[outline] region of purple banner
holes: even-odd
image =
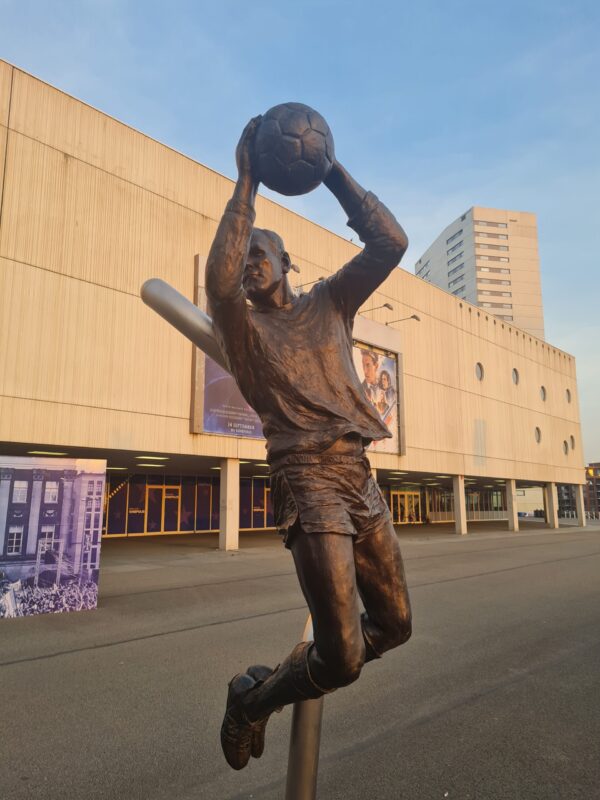
[[[246,402],[241,394],[233,377],[206,355],[205,360],[204,406],[203,428],[206,432],[254,438],[262,438],[262,425],[257,415]]]

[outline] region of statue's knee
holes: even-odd
[[[399,616],[391,630],[388,631],[388,636],[387,649],[392,649],[401,645],[408,641],[412,633],[412,621],[410,613],[398,615]]]
[[[361,645],[350,649],[342,648],[336,653],[329,656],[325,662],[328,675],[332,685],[338,688],[349,685],[358,679],[364,666],[366,653],[364,643],[361,643]]]

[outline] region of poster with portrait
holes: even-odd
[[[207,355],[205,359],[204,384],[204,403],[203,426],[205,432],[254,438],[262,438],[262,426],[260,420],[254,411],[245,401],[233,377]]]
[[[106,462],[104,460],[12,457],[0,455],[0,619],[47,613],[93,610],[97,605]]]
[[[367,448],[371,452],[400,453],[399,428],[399,405],[398,360],[395,354],[367,344],[355,341],[353,348],[353,358],[355,367],[367,397],[390,432],[393,437],[374,442]]]

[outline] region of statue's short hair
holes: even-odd
[[[254,230],[259,231],[265,235],[275,246],[277,249],[279,254],[282,255],[285,251],[285,247],[284,243],[282,239],[276,232],[266,229],[255,228]]]

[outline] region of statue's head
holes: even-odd
[[[287,276],[291,266],[290,258],[284,247],[281,237],[272,231],[254,228],[251,238],[247,260],[242,279],[244,291],[254,305],[278,305],[277,298],[288,298],[290,291]]]

